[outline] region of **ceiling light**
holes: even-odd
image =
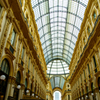
[[[26,93],[30,92],[28,91],[30,90],[26,90]]]
[[[19,85],[18,84],[17,89],[20,89],[22,87]]]
[[[0,78],[1,80],[5,80],[6,78],[6,76],[5,75],[1,75]]]
[[[34,96],[34,93],[31,95]]]
[[[94,94],[95,93],[91,93],[92,97]]]

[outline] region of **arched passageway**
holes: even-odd
[[[55,91],[53,94],[53,100],[61,100],[61,93],[59,91]]]
[[[0,71],[0,100],[4,100],[7,86],[8,79],[9,75],[10,69],[9,63],[7,59],[4,59],[1,64]]]

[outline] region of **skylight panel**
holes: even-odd
[[[47,47],[47,51],[48,51],[52,48]]]
[[[53,13],[54,17],[57,17],[57,12],[55,12]]]
[[[47,70],[47,74],[49,74],[50,70]]]
[[[80,28],[82,21],[83,20],[80,20],[77,16],[75,24],[80,30]]]
[[[63,12],[63,15],[58,15],[64,18],[66,18],[67,14],[68,13]],[[67,11],[66,10],[66,12],[67,12]]]
[[[58,7],[54,6],[53,11],[57,11],[58,9]]]
[[[54,6],[57,6],[58,0],[54,0]]]
[[[50,57],[51,54],[51,50],[49,49],[47,49],[47,52]]]
[[[38,4],[38,0],[31,0],[32,6],[33,7]]]
[[[43,50],[45,47],[45,42],[42,46]]]
[[[48,11],[48,2],[47,1],[40,4],[40,10],[41,8],[40,12],[41,10],[41,15],[43,15],[47,13]]]
[[[78,37],[79,29],[78,31],[75,27],[73,33],[76,37]]]
[[[69,73],[69,70],[65,70],[65,73]]]
[[[71,59],[75,45],[78,35],[81,25],[84,16],[84,12],[86,8],[88,1],[89,0],[31,0],[32,6],[35,14],[35,18],[38,28],[38,30],[40,37],[45,58],[47,65],[51,60],[52,64],[55,59],[59,59],[60,62],[56,61],[56,67],[59,69],[60,67],[62,71],[58,71],[58,70],[53,72],[49,69],[51,71],[47,71],[49,75],[50,74],[65,74],[65,68],[67,67],[67,63],[70,64]],[[65,61],[66,61],[66,64],[62,65],[60,65],[60,64]],[[51,68],[52,70],[52,66],[51,64]],[[59,64],[60,66],[58,66]]]
[[[52,48],[49,46],[48,45],[47,50],[50,50]]]
[[[41,18],[37,21],[38,30],[39,29],[42,27]]]
[[[43,42],[44,44],[45,39],[43,36],[41,39],[42,44]]]
[[[40,17],[40,13],[39,8],[38,6],[34,8],[35,18],[36,19]]]
[[[65,30],[65,27],[62,26],[58,26],[58,29],[61,30]]]
[[[57,74],[57,72],[50,71],[52,72],[49,74]]]
[[[73,27],[72,25],[68,24],[66,24],[67,28],[66,26],[66,31],[70,32],[71,33],[72,33]]]
[[[74,36],[73,37],[72,35],[72,40],[75,44],[77,40]]]
[[[75,1],[71,1],[69,4],[69,12],[76,14],[78,5],[79,4]]]
[[[47,33],[50,26],[51,25],[47,25],[43,27],[45,28],[44,29],[45,33]]]
[[[48,40],[46,43],[46,47],[47,46],[51,44]]]
[[[80,0],[80,2],[84,3],[86,6],[88,4],[88,0]]]
[[[43,26],[49,23],[49,19],[48,21],[49,17],[49,15],[46,15],[42,17],[42,20]]]
[[[50,19],[54,17],[54,14],[52,13],[50,13]]]
[[[68,3],[68,0],[63,0],[63,6],[66,7],[67,7]]]
[[[74,24],[75,20],[75,16],[71,14],[68,14],[67,21],[69,23]]]
[[[43,30],[42,28],[39,32],[40,38],[41,38],[43,34]]]
[[[72,35],[70,33],[66,33],[66,36],[65,37],[70,40]]]
[[[79,6],[77,14],[79,16],[82,18],[84,17],[85,7],[80,4],[79,5]]]
[[[68,46],[70,43],[70,41],[66,39],[65,42]]]
[[[63,4],[63,0],[59,0],[59,6],[62,6]]]

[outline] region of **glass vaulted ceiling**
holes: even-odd
[[[83,19],[85,10],[88,2],[88,0],[31,0],[33,11],[34,9],[36,23],[37,23],[39,35],[40,35],[40,39],[41,41],[44,54],[48,70],[47,73],[50,74],[59,74],[58,67],[59,69],[58,62],[61,64],[62,68],[61,70],[63,71],[62,74],[65,74],[67,69],[64,68],[63,63],[66,62],[66,66],[69,65],[71,60],[75,45],[78,36],[79,30],[80,32],[80,27]],[[56,61],[56,69],[53,67],[52,66]],[[51,66],[51,68],[48,67]]]
[[[65,79],[62,77],[54,76],[56,77],[52,77],[50,80],[52,88],[53,89],[56,87],[58,87],[62,89],[63,89],[63,84],[64,86]]]

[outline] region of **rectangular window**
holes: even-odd
[[[88,86],[86,86],[86,90],[88,94]]]
[[[85,73],[85,69],[84,72],[84,78],[86,78]]]
[[[21,57],[23,60],[25,48],[23,46],[22,53],[22,57]]]
[[[78,85],[79,83],[79,78],[78,80]]]
[[[97,66],[95,56],[93,56],[93,58],[95,69]]]
[[[36,80],[37,78],[37,71],[36,73]]]
[[[89,64],[87,65],[88,67],[88,71],[90,75],[90,71]]]
[[[0,4],[0,12],[2,8],[2,7]]]
[[[80,93],[80,98],[81,96],[81,91]]]
[[[21,7],[22,5],[22,4],[21,0],[19,0]]]
[[[13,55],[14,51],[14,50],[11,45],[10,46],[9,50],[10,50]]]
[[[82,75],[80,75],[81,81],[82,84]]]
[[[15,39],[16,35],[16,33],[13,29],[11,40],[11,45],[14,46]]]
[[[29,69],[30,63],[30,59],[29,57],[28,65],[28,69]]]
[[[34,64],[33,66],[33,75],[34,73]]]
[[[70,95],[68,95],[68,100],[70,100]]]

